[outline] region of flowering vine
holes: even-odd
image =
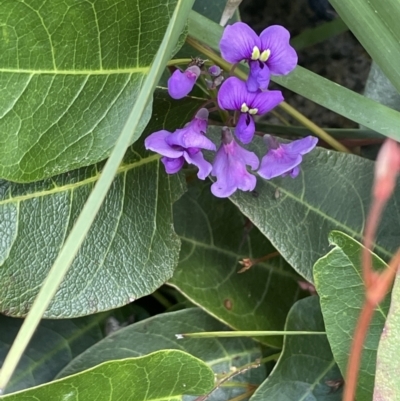
[[[218,90],[215,105],[219,110],[234,112],[233,116],[228,114],[226,124],[234,127],[234,133],[239,142],[246,144],[251,142],[255,133],[254,115],[264,115],[284,100],[281,91],[268,89],[271,75],[287,75],[297,66],[297,54],[289,44],[290,34],[284,27],[276,25],[267,28],[258,36],[248,25],[238,22],[225,28],[220,43],[221,56],[227,61],[234,64],[244,61],[248,63],[250,70],[246,83],[233,76],[225,78],[220,67],[212,64],[206,71],[203,61],[193,60],[185,70],[176,69],[168,80],[168,92],[173,99],[182,99],[190,93],[200,76],[203,76],[206,87],[214,93]],[[181,170],[185,163],[192,164],[198,168],[198,178],[204,179],[210,175],[215,178],[210,191],[217,197],[230,197],[236,190],[251,191],[255,189],[257,180],[254,173],[265,179],[272,179],[276,177],[289,175],[294,179],[299,173],[303,155],[311,151],[317,145],[317,139],[311,136],[288,143],[279,143],[275,137],[264,135],[268,150],[260,162],[256,154],[242,147],[235,139],[231,129],[226,126],[222,128],[221,142],[219,148],[206,136],[208,123],[209,110],[201,108],[192,120],[183,127],[172,132],[161,130],[150,135],[145,141],[145,147],[162,155],[161,160],[168,174],[173,174]],[[205,159],[202,150],[217,151],[212,164]]]

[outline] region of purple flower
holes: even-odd
[[[222,71],[220,67],[216,65],[213,65],[208,68],[208,71],[211,75],[216,77],[220,75]]]
[[[297,56],[296,51],[289,45],[290,34],[284,27],[277,25],[271,26],[262,31],[259,37],[246,23],[238,22],[234,24],[226,27],[220,42],[221,53],[223,58],[232,63],[237,63],[245,59],[249,64],[250,68],[250,72],[247,84],[248,90],[253,92],[259,89],[263,90],[267,88],[270,80],[270,74],[275,75],[285,75],[292,71],[297,65]]]
[[[197,176],[201,179],[205,179],[210,173],[212,168],[211,164],[204,159],[200,149],[216,150],[215,144],[208,139],[204,134],[207,128],[208,109],[200,109],[193,120],[187,124],[183,129],[177,129],[173,134],[165,130],[157,131],[145,139],[145,147],[162,155],[161,161],[162,161],[168,174],[173,174],[179,171],[182,167],[185,161],[190,164],[195,164],[199,169]]]
[[[310,136],[292,142],[287,144],[278,143],[274,137],[265,135],[264,137],[269,147],[269,151],[267,153],[262,159],[260,168],[257,174],[266,179],[271,179],[278,176],[284,176],[290,174],[293,179],[299,174],[300,170],[299,166],[302,161],[302,156],[312,150],[316,146],[318,139],[314,137]]]
[[[236,135],[242,143],[248,143],[252,140],[255,130],[255,124],[252,116],[263,114],[271,110],[281,102],[283,101],[283,97],[281,91],[253,92],[248,92],[245,83],[236,77],[229,77],[221,86],[218,95],[218,104],[223,109],[232,110],[236,110],[241,112],[236,128]]]
[[[214,195],[221,198],[230,196],[238,189],[245,191],[252,191],[256,185],[256,177],[247,171],[246,165],[249,165],[253,170],[257,169],[259,165],[259,161],[257,157],[254,153],[244,149],[237,144],[228,127],[222,128],[222,142],[220,147],[217,152],[215,157],[211,174],[217,178],[216,182],[211,185],[211,190]]]
[[[183,73],[180,69],[175,70],[171,76],[168,81],[168,91],[170,96],[175,99],[180,99],[184,97],[192,90],[195,83],[201,72],[199,67],[195,65],[188,67]]]

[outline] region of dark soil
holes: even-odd
[[[348,31],[323,42],[304,49],[298,52],[300,65],[330,80],[357,92],[362,94],[370,67],[370,58],[354,36]],[[335,17],[335,13],[329,7],[327,0],[243,0],[240,9],[242,20],[247,23],[258,33],[270,25],[277,24],[285,26],[291,33],[292,37],[297,35],[307,29],[315,27],[329,19]],[[341,128],[357,127],[355,123],[287,90],[283,90],[285,98],[289,103],[309,118],[322,127]]]

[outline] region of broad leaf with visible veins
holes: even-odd
[[[161,349],[178,349],[189,353],[207,363],[220,378],[262,357],[260,344],[248,338],[190,338],[178,339],[175,335],[181,333],[228,330],[225,326],[198,308],[190,308],[180,311],[160,314],[126,327],[107,337],[77,357],[60,373],[58,377],[64,377],[85,370],[108,360],[119,359],[144,355]],[[256,386],[262,382],[266,376],[264,365],[248,370],[230,380],[226,386],[222,386],[208,397],[206,401],[214,401],[227,400],[244,394],[249,386]]]
[[[0,177],[19,182],[34,181],[98,162],[108,156],[126,120],[161,42],[177,0],[97,0],[92,2],[83,0],[27,0],[23,1],[1,0],[0,5]],[[150,117],[150,103],[138,130],[134,134],[132,141],[137,139]]]
[[[321,299],[321,306],[328,338],[336,361],[343,375],[345,375],[353,336],[365,298],[365,287],[362,277],[361,259],[362,245],[346,234],[335,231],[329,235],[330,244],[335,247],[326,255],[318,260],[314,267],[315,286]],[[364,344],[359,373],[357,392],[357,401],[371,401],[374,385],[378,344],[389,308],[390,298],[387,298],[377,307],[369,328]],[[373,266],[378,269],[385,269],[385,263],[373,253],[372,258]]]
[[[179,264],[172,278],[169,282],[193,302],[221,321],[238,330],[282,330],[286,319],[286,315],[293,304],[302,294],[298,283],[299,277],[258,230],[240,212],[228,199],[218,199],[211,194],[209,183],[203,184],[196,182],[189,190],[174,206],[174,215],[175,229],[182,242]],[[243,273],[238,273],[241,267],[239,261],[244,258],[260,258],[273,253],[272,259],[259,262]],[[257,338],[269,345],[281,347],[282,337]]]
[[[343,380],[333,357],[326,335],[286,335],[282,353],[271,374],[257,390],[250,401],[262,401],[266,400],[281,401],[308,400],[317,401],[341,401]],[[290,310],[285,328],[288,331],[311,331],[324,332],[324,323],[318,297],[314,296],[298,301]]]
[[[176,350],[164,350],[142,357],[106,362],[81,373],[21,392],[2,397],[2,399],[9,401],[66,401],[122,401],[181,401],[184,394],[199,395],[206,393],[213,388],[214,380],[214,375],[211,369],[202,361],[186,353]]]
[[[310,153],[304,156],[299,176],[293,180],[290,176],[266,180],[259,177],[254,193],[238,191],[230,198],[239,208],[261,231],[292,266],[309,281],[313,281],[312,268],[317,259],[327,253],[329,248],[328,235],[333,230],[341,230],[356,239],[361,239],[369,208],[374,170],[374,162],[359,157],[320,148],[316,148]],[[400,187],[398,186],[384,213],[378,229],[376,252],[386,259],[390,258],[400,242],[400,209],[396,200],[400,195]],[[249,148],[262,157],[268,149],[260,138],[255,138]],[[214,127],[209,130],[215,142],[220,138],[220,128]]]

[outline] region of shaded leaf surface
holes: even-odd
[[[25,352],[17,369],[6,389],[7,393],[38,385],[53,380],[56,374],[68,364],[73,359],[103,338],[102,331],[100,325],[104,320],[107,315],[101,314],[96,314],[98,315],[71,320],[42,320],[34,336]],[[0,315],[0,358],[1,364],[17,334],[22,323],[22,319],[15,319]]]
[[[328,338],[336,361],[343,375],[345,375],[354,330],[360,314],[365,295],[364,283],[362,279],[361,259],[362,245],[346,234],[335,231],[329,235],[330,244],[335,247],[326,255],[317,261],[314,267],[314,273],[316,289],[321,298],[321,306]],[[372,320],[364,346],[359,375],[357,393],[357,401],[368,401],[372,399],[376,364],[376,355],[380,337],[388,310],[390,300],[387,296],[377,309]],[[375,268],[381,269],[385,268],[385,263],[375,255],[373,255],[373,264]]]
[[[312,267],[316,260],[328,252],[328,236],[330,231],[337,230],[345,231],[354,238],[361,239],[371,197],[374,162],[355,156],[332,151],[316,147],[311,153],[304,156],[299,176],[295,179],[288,177],[266,180],[259,178],[255,190],[258,195],[253,197],[252,193],[239,191],[230,198],[239,208],[260,230],[294,268],[308,280],[312,282]],[[384,213],[379,227],[376,251],[386,259],[390,258],[400,242],[400,225],[395,223],[400,221],[400,213],[396,199],[400,197],[400,190],[398,186]],[[254,138],[251,148],[261,157],[266,153],[266,146],[260,138]],[[215,140],[220,136],[220,128],[216,127],[209,130]]]
[[[171,205],[183,191],[183,184],[178,176],[166,177],[161,168],[158,156],[148,154],[138,146],[128,153],[122,165],[89,233],[47,312],[46,317],[69,317],[89,314],[123,305],[137,298],[150,293],[171,277],[177,261],[180,243],[173,230]],[[0,245],[0,257],[2,264],[0,271],[0,308],[3,313],[14,316],[22,316],[27,313],[40,286],[98,177],[101,166],[92,166],[37,183],[21,185],[3,181],[0,185],[0,209],[1,219],[0,230],[4,240]]]
[[[60,373],[59,377],[64,377],[89,368],[108,360],[139,356],[163,349],[176,349],[187,352],[205,362],[218,374],[226,374],[232,371],[233,367],[239,367],[252,362],[261,357],[260,345],[251,339],[243,338],[176,339],[176,334],[180,333],[227,330],[225,326],[198,308],[191,308],[181,311],[161,314],[129,326],[111,335],[98,343],[76,358]],[[264,379],[266,374],[264,367],[249,370],[231,380],[229,387],[222,387],[214,392],[208,399],[210,401],[227,400],[240,395],[245,391],[244,383],[259,385]],[[232,381],[238,383],[235,388]]]
[[[399,337],[400,339],[400,276],[398,273],[392,290],[390,306],[389,312],[381,335],[377,354],[375,384],[373,401],[394,401],[398,399],[400,392],[399,378],[400,366]]]
[[[0,176],[10,180],[23,182],[41,179],[84,166],[93,164],[107,157],[121,131],[161,42],[177,0],[99,0],[92,2],[81,0],[24,1],[2,0],[0,6],[0,85],[2,95],[0,102],[0,129],[2,133],[0,144]],[[133,140],[137,139],[148,121],[151,111],[150,103],[138,130],[134,135]]]
[[[147,356],[116,361],[106,362],[85,372],[22,392],[5,396],[0,398],[9,401],[17,400],[22,401],[45,401],[49,400],[60,401],[68,400],[91,401],[95,399],[101,401],[125,400],[130,401],[178,401],[182,399],[182,394],[190,394],[197,395],[205,393],[213,387],[214,377],[212,370],[200,360],[182,351],[171,350],[157,352]]]
[[[244,258],[259,258],[276,251],[260,232],[226,199],[219,199],[211,195],[209,184],[204,185],[197,183],[190,187],[188,192],[174,205],[174,215],[175,229],[182,242],[179,264],[170,283],[174,286],[193,302],[221,321],[238,330],[280,330],[284,327],[285,318],[291,306],[301,295],[298,283],[298,277],[279,255],[265,262],[256,264],[244,273],[237,274],[241,267],[239,261]],[[282,339],[275,337],[262,338],[267,344],[280,347]]]
[[[262,401],[266,400],[283,401],[303,400],[328,401],[341,401],[342,389],[339,384],[337,389],[332,387],[334,383],[339,383],[343,380],[334,359],[326,335],[305,335],[303,336],[286,336],[282,353],[272,373],[257,390],[255,394],[251,397],[251,401]],[[285,330],[292,331],[324,331],[324,324],[319,303],[319,299],[316,295],[299,301],[294,305],[288,315]]]

